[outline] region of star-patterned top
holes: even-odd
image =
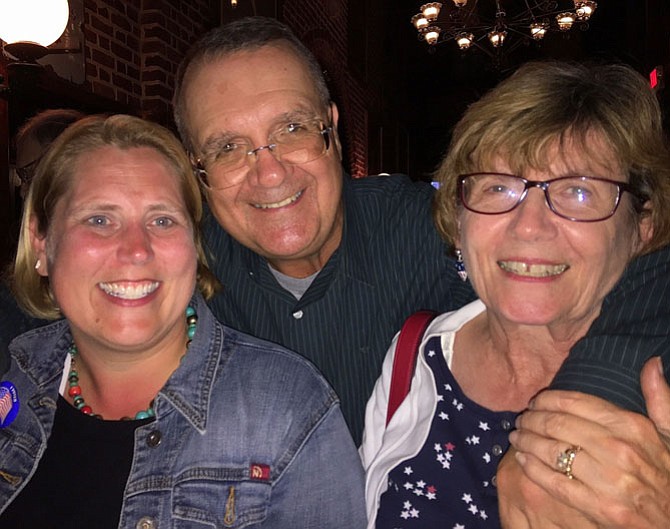
[[[427,440],[417,455],[399,464],[390,472],[388,490],[381,496],[375,529],[488,529],[500,527],[495,482],[495,474],[498,462],[509,446],[508,435],[516,416],[516,412],[495,412],[482,407],[465,396],[448,367],[441,347],[439,336],[428,341],[424,349],[425,358],[434,375],[438,402]]]

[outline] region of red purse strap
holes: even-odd
[[[387,426],[393,415],[408,393],[415,368],[419,347],[425,331],[429,324],[437,314],[432,311],[417,311],[408,317],[402,326],[396,346],[389,395],[386,422]]]

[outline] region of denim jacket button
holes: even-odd
[[[149,433],[146,439],[146,442],[149,447],[154,448],[158,446],[161,442],[162,438],[162,436],[161,432],[157,430],[153,430],[153,431]],[[152,527],[154,526],[149,526]]]
[[[136,529],[157,529],[158,525],[155,521],[155,520],[149,517],[143,517],[137,522],[136,527]]]

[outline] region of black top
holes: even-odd
[[[137,427],[151,420],[137,421],[104,421],[82,414],[59,396],[52,434],[34,476],[0,517],[0,527],[54,529],[94,527],[98,529],[117,529],[119,522],[123,493],[130,470],[133,454],[134,432]]]

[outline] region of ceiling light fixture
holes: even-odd
[[[23,1],[3,2],[0,6],[0,38],[5,43],[3,48],[5,52],[21,64],[37,65],[36,61],[48,54],[53,53],[48,47],[60,38],[68,23],[70,12],[67,0],[21,0]],[[80,50],[71,50],[59,48],[57,53],[66,53]]]
[[[577,27],[583,31],[589,28],[588,22],[597,8],[597,2],[590,0],[487,0],[451,0],[444,3],[434,2],[423,4],[410,21],[416,29],[420,40],[424,41],[432,48],[440,44],[454,41],[462,51],[475,47],[498,59],[503,52],[510,52],[523,42],[540,42],[549,32],[566,33]]]

